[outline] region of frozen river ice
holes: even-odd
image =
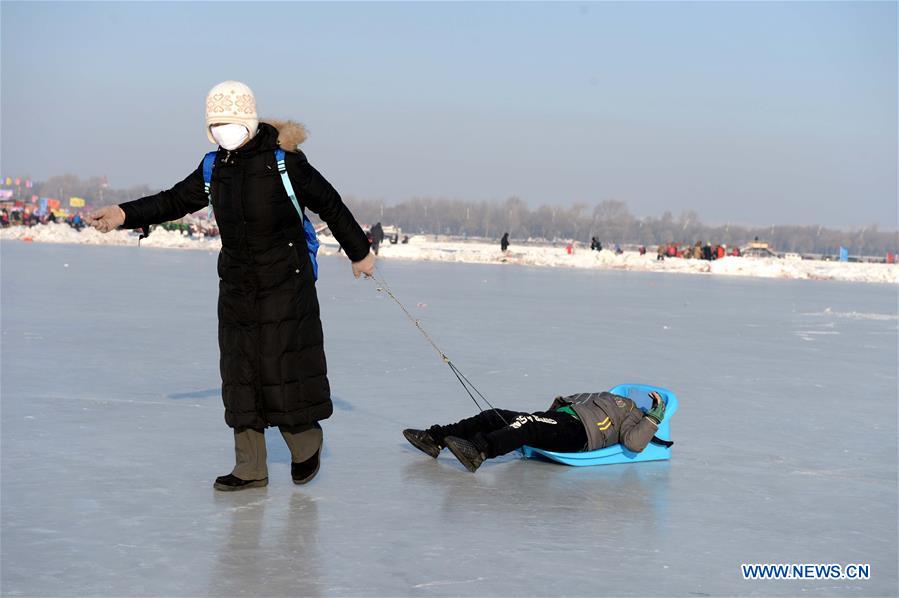
[[[373,281],[355,281],[342,258],[323,258],[319,288],[336,413],[325,425],[322,472],[306,487],[290,482],[289,455],[278,433],[269,432],[270,486],[226,495],[212,490],[212,480],[232,466],[233,450],[219,397],[215,310],[215,254],[196,251],[10,243],[0,243],[2,254],[2,455],[0,587],[4,596],[293,596],[896,595],[897,574],[897,286],[826,282],[695,277],[647,273],[401,262],[382,262],[382,273],[456,363],[497,406],[539,410],[558,394],[605,389],[624,381],[669,386],[679,397],[672,461],[582,468],[504,457],[470,475],[447,453],[434,462],[405,444],[401,429],[455,421],[475,409],[446,367]],[[870,563],[870,580],[745,581],[740,564],[767,563]]]

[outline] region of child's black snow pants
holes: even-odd
[[[577,452],[585,449],[587,442],[586,432],[580,420],[568,413],[552,411],[529,413],[498,409],[485,411],[477,415],[446,426],[435,425],[428,429],[431,436],[443,446],[445,436],[460,437],[471,441],[484,451],[487,458],[493,458],[519,448],[524,445],[556,452]]]

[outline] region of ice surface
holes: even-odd
[[[663,385],[678,393],[681,409],[671,424],[675,443],[672,461],[579,469],[505,456],[470,475],[448,453],[433,461],[406,445],[400,430],[452,421],[471,414],[474,406],[424,340],[372,281],[354,281],[344,258],[323,257],[319,287],[336,412],[326,425],[322,471],[308,487],[291,484],[288,453],[277,433],[269,432],[270,486],[228,495],[212,490],[212,479],[230,470],[233,454],[218,394],[215,252],[0,242],[2,277],[2,458],[0,583],[5,596],[297,596],[878,595],[897,592],[897,292],[896,286],[436,263],[384,262],[381,269],[395,291],[460,367],[498,407],[542,409],[555,394],[599,390],[627,380]],[[743,581],[739,568],[742,562],[871,563],[869,581]]]

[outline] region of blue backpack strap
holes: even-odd
[[[290,179],[286,169],[285,156],[284,150],[279,148],[275,151],[275,155],[279,172],[281,176],[282,182],[285,189],[299,216],[303,219],[305,218],[304,213],[299,204]]]
[[[308,251],[313,268],[314,277],[317,281],[318,275],[317,252],[320,245],[313,224],[306,216],[298,201],[296,194],[287,172],[285,160],[285,153],[283,149],[279,148],[275,152],[275,157],[284,188],[294,207],[300,217],[303,227]]]
[[[208,152],[204,157],[203,164],[204,189],[208,199],[208,208],[207,215],[210,219],[213,214],[211,191],[211,183],[214,164],[217,151]]]

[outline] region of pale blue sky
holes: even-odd
[[[53,174],[107,175],[113,187],[144,183],[165,188],[187,175],[211,147],[203,132],[204,99],[209,87],[224,79],[240,79],[254,88],[261,114],[302,120],[311,132],[306,155],[343,194],[397,201],[417,195],[499,200],[516,194],[531,205],[622,199],[640,216],[694,209],[709,222],[897,226],[897,4],[889,2],[765,3],[28,3],[2,2],[2,173],[43,178]]]

